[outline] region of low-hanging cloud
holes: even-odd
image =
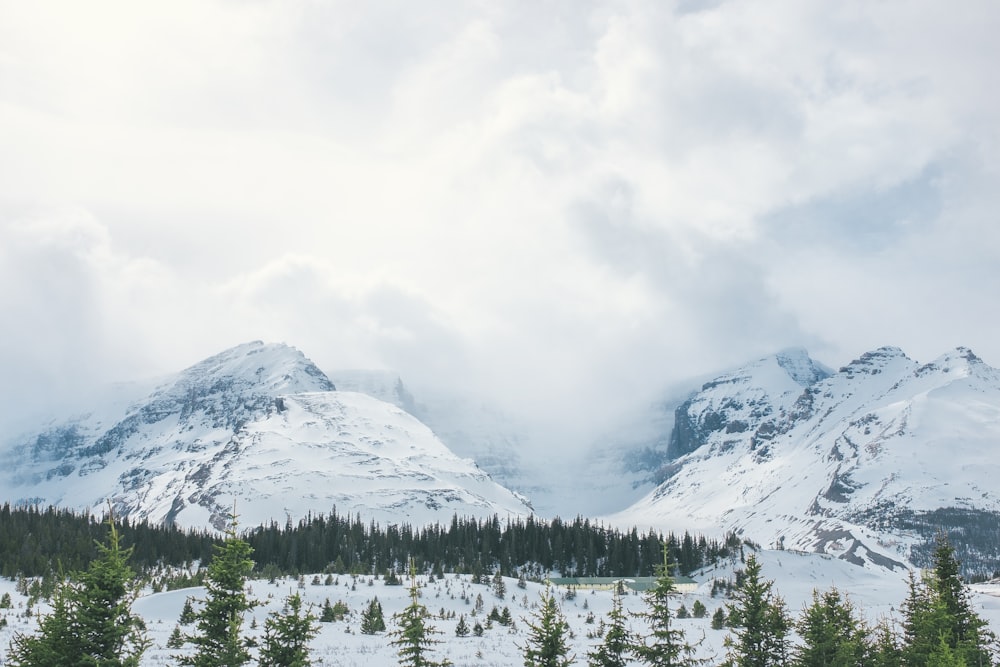
[[[4,403],[19,413],[92,381],[168,372],[247,339],[285,340],[327,367],[393,367],[414,383],[449,385],[487,393],[514,411],[587,426],[685,376],[706,373],[788,345],[805,344],[835,366],[875,345],[896,343],[920,359],[966,343],[992,363],[1000,362],[992,297],[998,286],[1000,242],[995,222],[1000,95],[992,84],[992,51],[1000,10],[985,0],[955,9],[928,2],[803,3],[798,1],[424,4],[246,3],[181,1],[153,7],[121,2],[86,8],[70,2],[5,4],[0,10],[0,260]]]

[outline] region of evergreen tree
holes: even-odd
[[[52,610],[50,614],[40,619],[38,632],[34,635],[15,634],[10,645],[7,658],[7,664],[17,667],[67,667],[77,664],[76,660],[80,655],[78,638],[72,628],[73,621],[71,617],[73,613],[72,590],[70,583],[66,582],[58,587],[52,599]],[[30,605],[27,611],[31,611]]]
[[[754,554],[746,556],[746,567],[742,583],[735,595],[737,601],[729,607],[729,615],[735,637],[727,637],[726,644],[729,649],[726,664],[730,667],[772,667],[786,664],[788,652],[788,634],[791,623],[782,600],[772,592],[773,581],[766,581],[761,578],[761,566]]]
[[[989,630],[987,622],[974,612],[968,591],[960,575],[960,564],[955,555],[954,549],[945,536],[941,533],[937,538],[933,561],[934,565],[933,574],[929,583],[947,620],[947,645],[952,651],[956,660],[962,660],[971,667],[992,664],[996,638]]]
[[[704,604],[699,600],[695,600],[692,607],[692,614],[694,618],[703,618],[707,615],[707,610]]]
[[[498,568],[493,577],[492,582],[492,588],[495,596],[500,599],[505,599],[506,591],[506,587],[500,569]]]
[[[712,616],[711,623],[711,628],[714,630],[722,630],[725,626],[727,618],[725,611],[723,607],[718,607]]]
[[[382,607],[376,596],[370,601],[368,606],[362,613],[360,631],[364,634],[372,635],[378,632],[386,631],[386,627]]]
[[[871,637],[868,659],[868,663],[873,667],[903,667],[902,652],[897,642],[896,635],[888,621],[884,620],[877,625]]]
[[[696,647],[687,642],[683,631],[674,624],[670,604],[671,599],[678,594],[673,579],[669,573],[668,556],[667,547],[663,548],[663,562],[658,568],[658,574],[655,584],[644,595],[647,610],[636,615],[645,619],[650,628],[650,633],[645,642],[635,643],[634,655],[643,663],[657,667],[675,667],[701,664],[706,661],[695,658]]]
[[[238,667],[249,662],[250,656],[246,642],[242,636],[242,626],[245,613],[257,605],[246,596],[245,583],[253,567],[253,561],[249,558],[253,550],[248,543],[238,537],[235,513],[230,516],[230,524],[223,544],[216,547],[215,553],[207,569],[205,582],[207,598],[195,616],[196,634],[187,637],[187,642],[195,645],[197,651],[192,655],[175,656],[179,664],[195,667]]]
[[[319,629],[316,617],[308,610],[303,614],[301,597],[297,593],[286,598],[286,607],[282,613],[272,612],[265,622],[265,632],[258,662],[259,667],[308,667],[312,664],[309,658],[308,644],[316,635]]]
[[[635,649],[636,641],[626,624],[626,615],[624,611],[619,587],[615,586],[613,597],[613,605],[608,614],[608,623],[605,630],[602,643],[588,654],[588,667],[626,667],[629,663],[629,657]]]
[[[391,643],[396,646],[400,665],[411,667],[441,667],[451,664],[446,661],[438,662],[429,659],[428,655],[440,641],[432,638],[438,631],[425,620],[428,615],[426,608],[419,601],[419,593],[411,562],[411,580],[410,593],[411,603],[400,612],[393,617],[398,627],[390,634],[393,638]]]
[[[466,621],[465,615],[464,614],[460,616],[458,624],[456,626],[455,632],[456,636],[461,637],[465,637],[469,635],[470,631],[469,627]]]
[[[131,605],[139,593],[135,575],[128,563],[134,549],[121,549],[121,539],[112,514],[108,520],[109,532],[106,544],[97,544],[98,557],[91,562],[87,570],[59,586],[54,595],[51,614],[41,620],[38,633],[30,638],[19,634],[13,639],[8,660],[9,665],[57,667],[76,665],[99,665],[103,667],[136,667],[149,644],[141,618],[132,614]]]
[[[903,633],[901,649],[905,664],[929,664],[932,658],[937,661],[958,660],[971,667],[993,664],[996,639],[987,627],[987,623],[974,612],[966,589],[959,573],[959,563],[955,557],[954,550],[944,536],[938,536],[934,555],[934,566],[932,571],[919,585],[911,572],[907,599],[903,603]],[[941,648],[942,640],[948,647],[947,653]]]
[[[178,624],[172,631],[166,643],[167,648],[177,649],[182,647],[184,642],[182,633]]]
[[[799,667],[858,667],[866,663],[867,630],[849,601],[842,598],[839,592],[834,588],[820,595],[818,591],[813,592],[812,604],[805,608],[797,624],[802,643],[796,650],[793,664]]]
[[[573,657],[569,655],[568,639],[569,627],[555,600],[550,587],[547,587],[542,597],[542,604],[537,613],[533,614],[534,623],[528,622],[528,640],[522,649],[525,667],[565,667],[573,663]]]
[[[189,596],[185,601],[179,620],[179,625],[189,625],[195,621],[195,616],[192,604],[192,600]]]

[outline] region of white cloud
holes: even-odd
[[[816,346],[834,366],[876,344],[899,344],[917,356],[963,342],[1000,364],[993,310],[981,306],[997,285],[996,183],[998,95],[992,83],[992,45],[1000,11],[986,0],[956,10],[932,2],[563,2],[527,4],[196,2],[162,4],[42,2],[0,5],[0,207],[2,300],[8,337],[26,350],[3,358],[19,388],[34,383],[40,397],[56,379],[179,367],[234,343],[257,338],[287,340],[325,364],[391,366],[411,375],[488,387],[505,401],[577,415],[581,406],[627,402],[661,384],[792,344]]]

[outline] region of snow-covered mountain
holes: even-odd
[[[544,498],[548,490],[534,483],[521,453],[529,448],[530,430],[500,410],[458,388],[448,390],[425,388],[413,393],[398,375],[390,370],[334,370],[327,374],[339,389],[361,393],[395,405],[416,417],[430,428],[443,443],[460,457],[472,459],[497,482],[530,497],[536,512],[547,508]]]
[[[119,514],[197,527],[222,527],[234,504],[244,526],[302,516],[309,512],[359,513],[384,523],[448,521],[455,512],[463,516],[526,515],[532,512],[525,499],[497,484],[473,462],[456,456],[419,420],[398,407],[363,394],[341,391],[302,353],[286,345],[255,342],[231,348],[163,381],[152,391],[100,405],[93,411],[14,441],[3,452],[0,491],[4,499],[100,510],[109,499]]]
[[[666,463],[659,469],[660,485],[632,507],[611,517],[612,522],[669,527],[682,526],[711,533],[732,529],[770,545],[834,554],[851,562],[888,565],[910,559],[921,562],[928,538],[940,529],[952,532],[965,565],[991,573],[1000,562],[1000,442],[1000,373],[963,347],[922,366],[896,348],[886,347],[867,353],[834,374],[812,361],[804,351],[793,350],[760,360],[710,382],[678,408]]]

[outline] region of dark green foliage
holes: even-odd
[[[477,621],[474,625],[473,629],[473,633],[476,637],[480,637],[484,634],[484,629],[482,625]]]
[[[362,612],[360,629],[361,633],[371,635],[380,632],[385,631],[386,629],[382,607],[376,596],[369,603],[368,607]]]
[[[541,521],[535,517],[509,520],[502,524],[497,517],[484,520],[454,517],[448,525],[433,525],[416,529],[406,524],[383,527],[333,512],[328,516],[311,514],[297,523],[271,524],[251,530],[244,538],[250,544],[261,571],[273,576],[292,573],[330,571],[372,574],[399,567],[399,553],[411,553],[418,571],[482,572],[497,569],[509,577],[529,566],[583,576],[645,576],[654,574],[664,543],[682,575],[735,553],[740,541],[731,534],[723,543],[700,536],[629,532],[594,525],[587,519]],[[70,571],[84,570],[97,555],[95,540],[103,537],[100,520],[66,510],[12,507],[8,504],[0,506],[0,576],[51,576],[57,559]],[[181,567],[193,561],[209,562],[220,539],[211,533],[122,520],[118,529],[124,541],[135,546],[131,562],[141,571],[163,565]],[[194,577],[186,574],[177,580],[164,580],[167,590],[201,584]]]
[[[696,600],[693,604],[692,609],[692,616],[695,618],[703,618],[707,615],[707,610],[704,604],[700,600]]]
[[[796,625],[802,642],[795,651],[794,665],[801,667],[858,667],[866,663],[868,630],[849,601],[844,599],[835,588],[821,594],[814,590],[812,603],[806,607]]]
[[[505,598],[506,592],[506,586],[499,568],[495,573],[492,580],[492,588],[495,596],[501,600]]]
[[[736,601],[728,608],[734,636],[727,638],[728,656],[725,664],[731,667],[769,667],[786,664],[788,653],[788,635],[791,623],[782,600],[772,591],[773,581],[766,581],[761,578],[761,567],[755,556],[751,554],[746,557],[746,568],[742,577],[742,583],[736,594]]]
[[[121,539],[113,519],[109,519],[109,532],[106,544],[97,544],[98,556],[85,571],[59,586],[54,593],[51,614],[41,619],[38,633],[32,636],[16,635],[12,641],[7,665],[50,667],[68,665],[99,665],[103,667],[135,667],[149,644],[142,620],[131,613],[131,605],[138,593],[135,574],[128,564],[132,549],[121,549]]]
[[[608,615],[608,621],[602,643],[588,654],[588,667],[626,667],[629,663],[629,657],[634,651],[637,640],[628,629],[626,616],[623,609],[620,591],[615,587],[612,608]]]
[[[684,632],[675,625],[670,607],[671,599],[678,594],[673,579],[669,574],[668,555],[665,548],[663,563],[660,567],[655,585],[644,594],[646,609],[637,615],[645,620],[649,628],[649,634],[644,641],[637,642],[634,648],[635,657],[645,664],[657,667],[673,667],[702,664],[704,660],[695,659],[696,647],[687,642]]]
[[[12,608],[12,600],[9,592],[5,592],[0,600],[0,609],[8,609]]]
[[[903,667],[902,652],[897,641],[896,634],[887,620],[883,620],[870,635],[869,643],[868,666],[873,667]]]
[[[428,654],[433,651],[433,646],[441,642],[431,636],[440,633],[426,621],[428,614],[426,609],[419,601],[419,594],[415,577],[411,573],[411,582],[410,591],[411,603],[393,617],[398,627],[390,634],[393,638],[391,643],[396,646],[400,665],[411,667],[442,667],[451,663],[445,661],[439,662],[430,660]]]
[[[952,660],[969,666],[992,665],[997,640],[989,630],[985,621],[973,611],[969,596],[960,576],[960,567],[950,543],[943,535],[939,535],[934,555],[934,570],[919,584],[911,574],[908,596],[902,607],[904,617],[901,649],[905,664],[929,664],[934,660],[946,665]]]
[[[723,607],[718,607],[712,616],[711,623],[711,628],[714,630],[720,630],[724,628],[727,620],[727,616]]]
[[[192,599],[190,597],[186,598],[179,619],[179,625],[188,625],[194,622],[196,617],[195,616],[192,604]]]
[[[470,630],[466,621],[464,614],[460,616],[458,624],[456,626],[455,632],[456,636],[461,637],[465,637],[469,635]]]
[[[179,626],[175,626],[166,643],[167,648],[176,649],[183,647],[184,639]]]
[[[343,620],[349,612],[348,606],[342,601],[338,600],[335,604],[331,605],[329,599],[326,599],[323,606],[319,620],[321,622],[328,623]]]
[[[534,622],[528,622],[528,638],[522,649],[525,667],[564,667],[573,663],[573,657],[569,655],[569,627],[553,596],[551,589],[547,587],[542,597],[542,602],[538,611],[532,615]]]
[[[309,658],[308,644],[315,637],[319,630],[316,618],[310,611],[303,612],[301,597],[297,593],[287,597],[285,609],[280,613],[272,612],[265,622],[265,631],[260,650],[258,663],[259,667],[308,667],[312,664]]]
[[[247,663],[251,657],[246,642],[242,636],[242,626],[245,613],[256,605],[246,596],[245,583],[253,567],[253,561],[249,558],[253,550],[248,543],[237,536],[236,516],[232,515],[224,543],[218,547],[208,567],[206,578],[206,598],[195,615],[196,632],[186,638],[187,642],[195,645],[196,650],[193,655],[176,657],[180,664],[196,667],[238,667]]]

